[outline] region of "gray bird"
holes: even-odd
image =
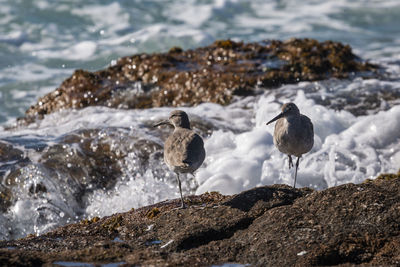
[[[312,149],[314,142],[314,136],[313,125],[310,119],[306,116],[301,114],[297,106],[293,103],[287,103],[282,106],[282,112],[277,116],[265,124],[267,125],[275,121],[277,121],[275,125],[273,138],[275,146],[283,153],[287,154],[289,158],[289,169],[293,166],[292,155],[297,157],[294,182],[294,187],[295,189],[299,161],[302,155],[308,152]]]
[[[205,158],[205,154],[204,143],[201,137],[192,130],[191,131],[189,119],[186,112],[179,110],[172,111],[168,120],[159,122],[153,126],[156,127],[162,125],[170,125],[174,127],[174,131],[166,140],[164,146],[164,160],[170,170],[174,171],[176,173],[181,197],[181,208],[185,208],[185,205],[182,193],[181,184],[179,176],[180,173],[189,173],[193,174],[202,164]]]

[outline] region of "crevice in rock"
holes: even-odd
[[[360,250],[354,251],[348,255],[341,255],[340,251],[334,250],[333,250],[328,253],[324,255],[322,255],[317,258],[316,265],[321,266],[330,266],[343,264],[347,263],[348,264],[359,264],[368,262],[372,259],[373,255],[372,253],[370,257],[369,257],[362,259],[361,258],[365,252],[363,249],[358,249]]]
[[[313,191],[310,189],[305,189],[299,190],[293,189],[289,187],[285,188],[263,187],[259,187],[251,190],[245,191],[241,193],[236,195],[222,204],[245,212],[249,212],[259,201],[264,201],[262,202],[268,203],[268,209],[287,205],[291,205],[297,199],[303,197]]]
[[[211,242],[231,238],[237,231],[247,229],[253,222],[256,219],[251,217],[247,217],[240,220],[235,224],[231,226],[226,228],[216,229],[209,229],[206,231],[195,233],[187,238],[181,241],[177,247],[177,251],[188,250],[205,245]]]

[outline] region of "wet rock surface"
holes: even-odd
[[[149,158],[162,162],[162,145],[156,142],[131,135],[129,129],[107,128],[101,129],[86,129],[75,131],[59,137],[49,145],[41,144],[25,144],[35,151],[25,154],[10,144],[0,143],[0,210],[4,212],[20,197],[17,188],[28,187],[28,195],[37,198],[46,198],[46,194],[53,185],[60,190],[60,194],[65,194],[65,199],[72,197],[79,206],[84,207],[84,196],[98,189],[108,190],[114,187],[116,182],[127,173],[122,171],[128,167],[124,165],[125,161],[135,161],[135,168],[129,170],[131,175],[143,174],[144,170],[149,168]],[[51,180],[45,179],[39,182],[33,177],[51,177]],[[67,189],[61,190],[64,185]]]
[[[54,91],[40,98],[37,104],[30,107],[26,112],[26,116],[20,119],[20,123],[28,123],[47,114],[63,109],[73,108],[77,109],[89,106],[96,105],[118,108],[148,108],[152,107],[194,105],[205,102],[211,102],[224,105],[230,103],[234,96],[245,96],[255,94],[261,89],[271,89],[283,84],[294,83],[301,81],[313,81],[331,78],[350,78],[356,75],[371,76],[377,75],[377,66],[364,62],[353,54],[350,46],[330,41],[321,42],[311,39],[292,39],[287,41],[266,41],[255,43],[246,43],[227,40],[217,41],[210,46],[184,51],[178,47],[172,48],[168,53],[140,54],[121,58],[114,64],[107,69],[94,72],[90,72],[83,70],[77,70]],[[388,98],[394,97],[389,94]]]
[[[20,150],[7,143],[0,142],[0,211],[3,212],[7,210],[12,201],[13,197],[12,191],[10,187],[10,177],[13,177],[19,174],[19,169],[29,164],[30,160],[24,156],[24,152]]]
[[[131,266],[206,266],[231,262],[261,266],[293,266],[336,265],[340,264],[368,266],[373,265],[396,266],[400,265],[400,173],[383,175],[374,180],[369,180],[362,184],[347,184],[320,191],[314,191],[308,188],[294,189],[285,185],[276,185],[256,188],[231,196],[224,196],[217,193],[208,193],[198,196],[186,197],[191,206],[185,210],[175,209],[179,204],[179,200],[174,200],[103,218],[95,218],[62,227],[37,237],[32,235],[19,240],[0,242],[0,265],[18,265],[32,266],[36,264],[49,264],[59,261],[94,263],[94,264],[117,262]]]
[[[5,214],[11,214],[15,208],[25,204],[34,211],[35,217],[31,219],[36,228],[27,228],[22,230],[4,226],[3,238],[12,239],[26,235],[26,231],[37,231],[49,224],[60,225],[77,221],[84,216],[84,211],[95,191],[113,192],[118,182],[123,183],[135,179],[144,180],[148,171],[154,179],[163,183],[176,183],[175,177],[166,175],[169,169],[163,164],[163,144],[160,140],[165,140],[171,131],[170,127],[153,128],[154,121],[142,121],[141,130],[136,129],[116,127],[106,127],[99,129],[80,129],[55,137],[44,137],[40,140],[33,138],[10,139],[10,143],[0,142],[0,210]],[[193,127],[202,137],[208,134],[217,126],[198,120],[194,120]],[[194,179],[191,175],[182,183],[187,193],[192,193],[196,190]],[[151,135],[145,135],[144,132],[150,132]]]

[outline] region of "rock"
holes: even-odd
[[[11,145],[6,143],[0,142],[0,211],[5,212],[10,205],[12,201],[13,195],[10,186],[13,180],[13,178],[19,174],[19,169],[27,165],[31,161],[25,157],[23,152],[20,150],[15,148]]]
[[[224,196],[214,192],[186,198],[190,203],[190,207],[184,210],[173,209],[179,205],[178,199],[103,218],[94,218],[58,228],[40,236],[31,236],[18,240],[0,242],[0,265],[19,264],[29,266],[36,264],[51,264],[58,261],[63,261],[100,264],[107,263],[125,263],[130,265],[157,266],[210,266],[214,264],[234,263],[249,264],[253,266],[274,266],[353,265],[369,266],[373,265],[398,266],[400,262],[400,172],[395,175],[384,175],[374,180],[369,180],[362,184],[346,184],[321,191],[314,191],[308,188],[294,189],[285,185],[275,185],[256,188],[231,196]]]
[[[203,102],[211,102],[225,105],[230,103],[234,95],[245,96],[255,94],[258,88],[269,89],[280,85],[302,81],[312,81],[333,78],[346,78],[351,77],[358,73],[372,73],[377,70],[377,66],[362,61],[352,53],[350,46],[330,41],[321,42],[311,39],[292,39],[284,42],[278,41],[266,41],[254,43],[235,42],[230,40],[217,41],[210,46],[184,51],[179,48],[172,48],[168,53],[140,54],[121,58],[112,66],[104,70],[97,71],[92,73],[84,70],[77,70],[54,91],[39,99],[38,103],[30,107],[26,112],[26,116],[18,121],[22,124],[31,122],[48,114],[63,109],[72,108],[76,109],[97,105],[119,108],[144,108],[168,106],[196,105]]]
[[[102,129],[85,129],[72,132],[60,137],[49,146],[44,145],[36,149],[37,164],[33,165],[29,158],[25,158],[23,152],[0,142],[0,160],[2,164],[0,170],[0,178],[2,182],[0,186],[0,210],[5,211],[19,196],[14,194],[13,188],[31,182],[24,177],[35,176],[31,173],[27,174],[22,169],[28,165],[33,169],[40,168],[46,178],[51,179],[52,183],[61,184],[66,183],[71,193],[79,204],[84,206],[82,198],[86,194],[98,189],[108,190],[114,187],[116,182],[124,174],[120,168],[124,168],[124,160],[136,162],[135,169],[131,170],[130,175],[142,174],[148,169],[150,157],[159,157],[162,161],[162,145],[155,142],[130,135],[127,129],[106,128]],[[33,195],[48,192],[46,185],[40,183],[31,185],[28,192]]]
[[[10,138],[15,144],[0,143],[0,212],[0,222],[5,214],[4,220],[11,223],[9,227],[4,227],[4,235],[0,230],[0,238],[14,239],[24,236],[27,232],[40,232],[42,228],[58,226],[77,221],[82,218],[83,214],[82,210],[86,209],[97,190],[113,194],[117,183],[135,179],[144,181],[150,177],[162,183],[175,185],[176,181],[175,176],[165,175],[170,171],[163,162],[163,142],[172,130],[167,127],[157,129],[153,128],[154,120],[141,121],[140,130],[128,127],[115,127],[85,128],[69,132],[54,138],[39,140],[35,138],[23,140],[24,152],[13,147],[21,144],[22,141]],[[205,136],[219,127],[211,122],[194,116],[193,127],[200,135]],[[29,211],[37,215],[29,224],[13,217],[13,209],[27,204]],[[197,187],[193,176],[183,180],[184,193],[193,193]],[[25,217],[22,212],[15,216]],[[14,219],[19,222],[13,224]]]
[[[125,129],[109,128],[102,129],[86,129],[74,131],[58,138],[47,145],[41,144],[36,147],[32,147],[35,152],[26,152],[26,154],[9,144],[0,143],[0,211],[4,212],[21,197],[31,197],[35,199],[47,199],[51,195],[60,195],[65,199],[77,204],[80,208],[85,207],[87,195],[98,189],[111,190],[122,176],[128,174],[121,169],[133,166],[129,170],[130,176],[143,175],[148,166],[153,163],[148,161],[152,160],[162,161],[162,145],[153,141],[130,135],[129,131]],[[71,213],[71,220],[75,220],[75,214]],[[24,187],[30,187],[25,192]],[[135,162],[134,166],[131,161]]]

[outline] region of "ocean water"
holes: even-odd
[[[157,156],[150,158],[148,165],[140,165],[136,154],[127,148],[127,140],[134,144],[137,137],[162,145],[168,129],[153,129],[150,125],[167,117],[172,108],[157,108],[145,110],[121,110],[102,107],[90,107],[83,110],[68,110],[48,115],[42,121],[11,131],[3,129],[12,124],[41,96],[52,91],[76,69],[98,70],[107,67],[119,57],[145,52],[163,52],[176,45],[186,49],[207,45],[219,39],[233,39],[247,42],[268,39],[286,40],[293,37],[340,41],[351,45],[354,52],[362,58],[385,67],[385,78],[375,79],[332,80],[284,85],[278,90],[268,91],[261,95],[237,99],[232,105],[224,106],[209,103],[183,108],[195,122],[213,126],[211,131],[203,132],[207,155],[205,162],[194,177],[187,176],[183,187],[185,194],[198,194],[208,191],[219,191],[224,194],[233,194],[258,186],[278,183],[293,184],[293,171],[287,168],[287,158],[274,147],[272,139],[273,126],[264,124],[278,114],[282,103],[294,100],[302,113],[310,117],[314,124],[315,142],[313,149],[301,159],[297,182],[299,187],[307,186],[319,190],[345,183],[358,183],[384,172],[396,172],[400,167],[400,101],[395,99],[390,102],[382,101],[380,106],[363,116],[356,116],[344,110],[333,110],[323,105],[321,99],[341,100],[360,92],[366,94],[399,92],[400,86],[400,1],[349,0],[329,1],[252,1],[228,0],[206,1],[192,0],[144,1],[48,1],[0,0],[0,141],[21,150],[31,163],[21,167],[18,186],[12,188],[14,200],[9,208],[0,214],[0,239],[18,238],[31,233],[41,234],[57,226],[87,218],[108,215],[180,196],[173,175]],[[109,144],[111,148],[126,155],[117,162],[123,171],[111,188],[97,188],[88,191],[81,197],[76,197],[78,189],[67,172],[47,168],[41,163],[42,151],[56,144],[65,136],[87,129],[98,129],[96,140]],[[31,185],[45,185],[46,194],[30,194]],[[12,172],[13,162],[0,162],[0,167],[7,173]],[[72,146],[67,150],[73,154],[76,148]],[[1,176],[1,186],[8,186]]]

